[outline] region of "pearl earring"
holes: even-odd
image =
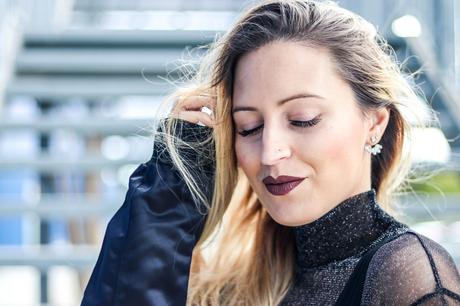
[[[374,155],[376,155],[381,152],[382,146],[383,145],[377,144],[376,144],[373,146],[366,144],[365,147],[366,150],[370,153]],[[371,136],[371,142],[372,144],[376,142],[377,140],[376,136],[372,135],[374,136]]]

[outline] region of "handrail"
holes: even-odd
[[[423,63],[426,63],[423,67],[425,72],[430,80],[439,83],[439,93],[443,96],[443,100],[450,112],[458,128],[460,128],[460,100],[455,93],[455,86],[450,85],[452,80],[447,80],[438,65],[434,55],[427,46],[427,42],[419,38],[416,37],[412,38],[406,38],[407,45],[412,52],[421,58]]]
[[[23,30],[21,26],[21,11],[17,5],[13,6],[11,1],[6,3],[0,4],[0,114],[1,112],[4,99],[6,87],[13,74],[14,66],[16,55],[23,41]]]

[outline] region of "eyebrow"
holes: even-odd
[[[297,99],[304,98],[314,98],[325,99],[321,96],[309,93],[299,93],[301,94],[296,94],[283,99],[277,102],[277,105],[280,106],[287,102]],[[257,111],[257,108],[249,106],[242,106],[240,107],[234,107],[232,110],[232,114],[233,114],[240,111]]]

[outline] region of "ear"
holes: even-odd
[[[368,138],[369,140],[371,136],[376,136],[378,142],[381,140],[388,123],[390,115],[390,111],[387,107],[384,107],[377,109],[370,112],[369,121],[369,125]]]

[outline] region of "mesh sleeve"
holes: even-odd
[[[451,255],[441,245],[427,237],[420,234],[407,233],[380,248],[371,261],[367,272],[362,299],[362,305],[460,305],[460,278],[458,270]]]

